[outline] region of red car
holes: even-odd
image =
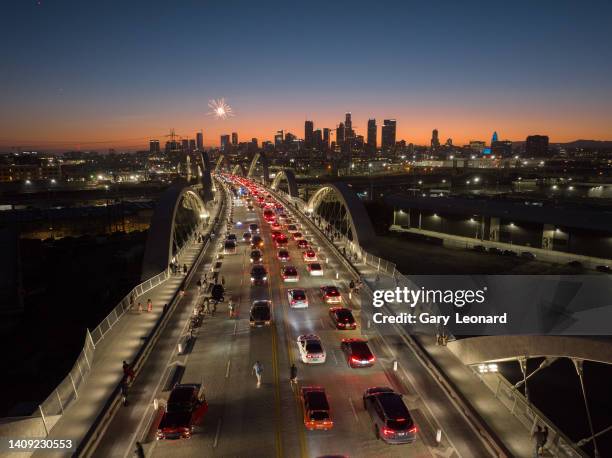
[[[301,239],[297,241],[297,247],[301,249],[307,249],[309,246],[308,241],[304,239]]]
[[[329,314],[332,322],[337,329],[342,330],[353,330],[357,328],[357,324],[352,314],[351,310],[346,308],[340,307],[333,307],[329,309]]]
[[[283,234],[281,234],[281,235],[275,238],[274,240],[277,248],[286,247],[288,243],[288,238]]]
[[[190,438],[196,424],[200,423],[208,409],[208,405],[203,394],[200,393],[201,389],[201,384],[177,384],[173,389],[167,402],[165,411],[158,427],[156,436],[157,440],[168,439],[173,439]]]
[[[271,235],[272,239],[274,240],[278,237],[284,234],[279,230],[272,230]]]

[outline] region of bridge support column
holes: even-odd
[[[490,220],[489,225],[488,240],[493,241],[499,241],[500,229],[500,219],[497,217],[491,217]]]
[[[541,248],[548,250],[553,250],[554,246],[554,242],[555,228],[553,225],[548,224],[544,224],[542,232],[542,244]]]
[[[591,434],[592,439],[593,443],[594,454],[595,458],[599,458],[600,454],[597,446],[596,437],[594,430],[589,407],[586,392],[584,383],[583,360],[579,359],[572,359],[579,377],[584,402]]]

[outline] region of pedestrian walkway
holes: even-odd
[[[92,368],[86,381],[79,391],[79,396],[71,405],[51,430],[47,439],[72,439],[76,445],[80,443],[115,389],[123,376],[122,361],[131,362],[142,347],[144,340],[152,330],[162,314],[164,305],[170,302],[186,276],[182,274],[173,275],[163,283],[141,296],[135,301],[134,310],[126,313],[122,318],[104,337],[95,350],[95,358],[92,364]],[[196,242],[186,249],[180,261],[190,268],[204,245]],[[151,299],[153,305],[151,313],[146,311],[146,302]],[[137,302],[143,303],[143,312],[137,312]],[[67,455],[59,452],[51,456]],[[44,455],[49,457],[49,451],[45,451]],[[39,456],[42,452],[33,454]]]

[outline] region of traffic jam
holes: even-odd
[[[290,210],[264,188],[248,179],[235,176],[227,176],[238,199],[242,199],[249,212],[261,211],[261,221],[269,226],[273,246],[265,246],[262,234],[264,229],[255,223],[245,224],[246,230],[241,236],[244,243],[250,245],[250,278],[252,286],[266,284],[272,275],[279,275],[286,288],[287,304],[292,311],[305,313],[311,306],[308,298],[314,288],[301,287],[303,274],[321,280],[338,277],[333,272],[326,272],[327,265],[320,252],[305,236],[306,230]],[[369,386],[362,394],[363,408],[372,420],[373,437],[389,444],[413,443],[417,437],[417,427],[400,394],[388,386]],[[337,334],[337,344],[348,368],[357,370],[374,366],[376,358],[367,340],[346,331],[356,331],[359,326],[350,306],[351,301],[344,297],[337,284],[325,281],[316,290],[322,303],[327,309],[329,324]],[[333,402],[323,385],[300,386],[298,391],[303,413],[304,426],[308,430],[330,430],[334,427]],[[305,365],[319,366],[322,372],[329,358],[322,338],[314,332],[298,335],[295,341],[300,362]],[[261,298],[251,304],[249,320],[252,328],[272,325],[275,305],[270,300]],[[280,264],[280,272],[268,272],[264,264],[265,257],[275,256]],[[235,234],[229,234],[226,241],[235,240]],[[241,222],[234,223],[242,227]],[[296,248],[299,255],[295,255]]]

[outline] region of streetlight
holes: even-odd
[[[26,178],[25,183],[26,185],[30,185],[31,184],[31,180],[27,179]]]

